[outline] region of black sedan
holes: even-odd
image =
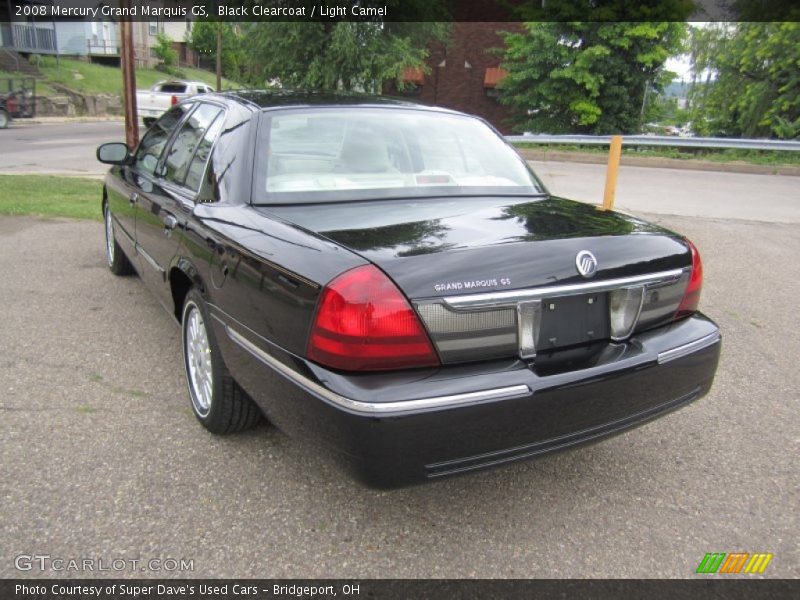
[[[113,166],[106,178],[102,200],[109,267],[117,276],[136,272],[182,327],[183,353],[192,411],[209,431],[221,434],[242,430],[265,418],[289,433],[308,436],[337,451],[364,481],[377,486],[399,485],[497,465],[588,442],[637,426],[696,400],[711,389],[720,351],[720,330],[698,310],[703,270],[696,246],[682,236],[630,216],[551,196],[518,154],[487,123],[465,114],[382,98],[313,94],[251,92],[206,95],[179,103],[156,121],[132,153],[124,144],[103,144],[97,158]]]

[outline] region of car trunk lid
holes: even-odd
[[[657,324],[671,318],[687,282],[683,272],[692,262],[684,241],[671,232],[631,216],[564,199],[544,196],[536,197],[443,198],[261,207],[266,211],[358,253],[388,274],[414,305],[426,325],[445,363],[517,353],[527,359],[543,348],[559,348],[614,337],[609,318],[611,302],[639,303],[641,315],[636,315],[640,326]],[[596,271],[587,277],[578,272],[577,259],[581,252],[590,252],[596,260]],[[634,289],[623,298],[609,295],[611,289]],[[647,279],[662,273],[674,274],[667,282]]]

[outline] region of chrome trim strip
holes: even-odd
[[[531,394],[530,388],[523,384],[474,392],[402,401],[380,403],[358,401],[339,395],[310,380],[270,355],[229,326],[225,324],[225,330],[230,339],[265,364],[316,396],[335,405],[357,413],[370,415],[398,413],[413,410],[430,410],[450,408],[490,401],[522,397]]]
[[[149,264],[161,274],[165,274],[165,269],[160,266],[153,257],[144,250],[140,244],[136,243],[136,249],[137,253],[141,255],[145,260]]]
[[[118,218],[112,214],[112,217],[115,222],[114,227],[115,232],[120,230],[130,244],[135,248],[136,246],[135,240],[121,224]]]
[[[657,361],[659,365],[685,356],[718,343],[721,339],[721,335],[718,331],[691,342],[666,351],[662,352],[657,355]]]
[[[584,293],[608,291],[622,287],[657,284],[679,279],[686,269],[681,268],[652,274],[628,277],[602,281],[595,281],[577,284],[549,286],[528,289],[503,291],[460,296],[453,296],[442,298],[446,304],[456,310],[466,310],[480,308],[491,308],[513,306],[518,302],[553,297],[584,294]]]

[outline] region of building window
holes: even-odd
[[[156,36],[158,33],[158,22],[156,21],[151,21],[148,23],[149,35],[152,36]]]

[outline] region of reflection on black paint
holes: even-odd
[[[633,233],[661,231],[658,227],[631,217],[623,216],[615,212],[598,210],[597,206],[556,198],[549,198],[539,202],[519,204],[505,207],[499,220],[516,219],[527,233],[520,236],[520,241],[531,241],[558,238],[584,237],[600,235],[623,235]]]
[[[396,248],[399,256],[430,253],[441,251],[449,227],[442,224],[440,218],[426,221],[414,221],[406,223],[363,229],[356,229],[344,230],[336,232],[336,240],[345,246],[365,250],[374,250],[382,248]],[[401,247],[407,247],[407,250],[400,250]]]
[[[270,207],[270,211],[281,217],[317,231],[340,244],[360,252],[377,252],[402,257],[430,254],[474,246],[602,236],[621,236],[633,233],[666,233],[662,228],[620,213],[598,210],[596,206],[557,198],[547,197],[514,202],[511,198],[473,198],[419,201],[379,201],[320,207],[305,207],[304,211],[294,207]],[[353,223],[366,223],[358,228],[353,228]],[[410,219],[403,223],[406,214]]]

